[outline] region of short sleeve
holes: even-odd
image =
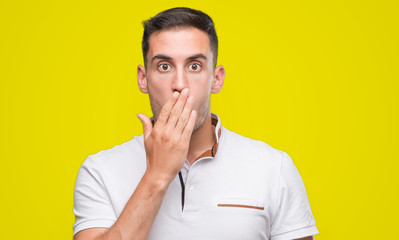
[[[73,212],[75,216],[75,222],[73,226],[73,236],[80,231],[88,228],[101,227],[110,228],[117,219],[112,207],[108,194],[103,181],[101,162],[96,159],[89,156],[83,163],[79,170],[75,184],[74,195],[74,201]]]
[[[271,240],[289,240],[318,234],[315,221],[311,209],[304,184],[298,171],[289,155],[283,152],[281,170],[279,178],[277,200],[276,208],[277,206],[276,214],[271,226]]]

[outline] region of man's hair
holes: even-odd
[[[193,27],[203,31],[207,33],[209,37],[210,41],[210,46],[213,53],[213,62],[214,66],[216,66],[218,51],[218,39],[212,19],[208,15],[201,11],[183,7],[179,7],[166,10],[159,13],[155,16],[147,20],[143,21],[144,31],[142,41],[142,49],[144,61],[144,65],[147,66],[147,54],[149,50],[149,39],[152,34],[158,31],[165,30],[185,28],[189,27]]]

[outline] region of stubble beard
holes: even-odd
[[[204,122],[209,112],[210,106],[210,100],[208,99],[205,103],[200,105],[199,109],[197,111],[197,115],[195,123],[193,130],[193,132],[194,132],[203,125]]]

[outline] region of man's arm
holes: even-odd
[[[75,240],[90,240],[121,239],[147,239],[150,230],[153,222],[162,202],[165,193],[168,185],[165,183],[154,181],[149,175],[144,175],[141,181],[137,187],[134,193],[127,203],[119,218],[111,228],[92,228],[84,230],[76,234]]]
[[[153,127],[149,118],[141,114],[137,115],[142,122],[144,130],[144,139],[147,161],[147,169],[142,179],[117,220],[111,228],[92,228],[81,231],[75,235],[75,240],[94,240],[143,239],[147,239],[153,223],[158,212],[170,182],[174,179],[183,165],[187,155],[191,135],[194,127],[196,116],[195,110],[192,110],[192,98],[188,98],[188,89],[184,89],[180,95],[176,91],[163,107],[155,125]]]
[[[298,239],[294,239],[297,240],[313,240],[314,239],[313,236],[310,236],[302,238]]]

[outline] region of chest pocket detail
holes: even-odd
[[[247,208],[260,210],[264,210],[264,203],[262,203],[252,199],[232,198],[225,198],[227,199],[222,199],[218,201],[217,205],[218,207],[237,208]]]

